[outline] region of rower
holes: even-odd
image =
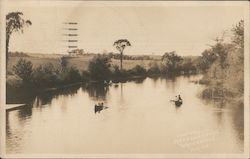
[[[182,101],[182,99],[180,95],[178,95],[178,101]]]

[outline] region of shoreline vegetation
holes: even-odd
[[[6,48],[7,80],[6,85],[7,97],[12,96],[13,93],[22,95],[25,91],[33,93],[37,93],[65,87],[79,83],[97,83],[105,85],[122,82],[139,78],[154,77],[171,77],[180,75],[203,74],[203,78],[196,83],[207,85],[201,93],[201,98],[217,99],[221,100],[228,99],[237,100],[243,103],[244,87],[244,21],[242,20],[235,26],[231,30],[229,36],[222,35],[214,40],[215,44],[209,46],[209,48],[202,52],[202,56],[180,56],[175,51],[165,52],[162,56],[150,55],[124,55],[124,49],[127,47],[132,47],[131,43],[126,39],[120,39],[115,41],[113,45],[119,53],[105,52],[97,54],[91,53],[84,53],[84,49],[76,49],[71,51],[69,55],[49,54],[31,54],[20,52],[13,52],[9,51],[9,42],[11,35],[15,32],[23,32],[23,27],[32,25],[31,21],[22,19],[23,12],[11,12],[6,17]],[[16,21],[11,20],[14,18]]]
[[[99,84],[105,86],[112,84],[121,83],[138,79],[144,79],[147,77],[170,77],[178,75],[187,75],[200,73],[198,67],[199,57],[181,57],[173,52],[171,53],[165,53],[171,57],[178,57],[177,61],[170,64],[169,59],[156,57],[158,58],[148,60],[148,56],[136,56],[137,60],[131,60],[132,55],[129,60],[124,60],[124,69],[120,70],[117,62],[113,54],[102,54],[80,55],[75,57],[65,56],[61,55],[49,60],[45,57],[31,57],[27,54],[23,53],[14,53],[9,56],[9,66],[7,72],[7,96],[11,96],[15,92],[26,92],[39,93],[59,89],[77,84]],[[79,62],[84,62],[88,64],[81,70],[76,66]],[[90,60],[87,63],[84,59],[84,57]],[[76,59],[82,59],[79,61],[72,61]],[[173,69],[178,69],[178,71],[173,72]],[[39,60],[43,64],[37,64]],[[142,58],[139,61],[138,58]],[[144,57],[147,60],[143,60]],[[49,61],[47,63],[43,61]]]
[[[206,72],[203,77],[200,81],[200,83],[206,84],[206,89],[204,89],[201,95],[204,98],[210,98],[219,100],[236,101],[237,105],[244,105],[244,22],[242,19],[237,25],[232,28],[230,32],[231,34],[228,41],[228,37],[224,36],[219,37],[215,40],[215,44],[210,46],[210,48],[205,50],[202,54],[204,58],[208,59],[209,62],[206,69],[205,68]]]

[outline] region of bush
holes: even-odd
[[[33,64],[31,62],[21,58],[13,68],[14,73],[20,77],[23,81],[24,82],[29,82],[31,80],[32,76],[32,71],[33,73],[32,67],[33,69]]]
[[[80,80],[82,79],[78,69],[74,67],[72,67],[66,72],[68,72],[67,76],[67,80],[66,81],[70,83],[78,82],[82,81]]]
[[[86,81],[85,82],[90,80],[90,73],[87,71],[82,71],[81,78],[82,81]]]
[[[161,70],[157,63],[152,63],[154,64],[150,65],[150,67],[147,72],[148,75],[157,75],[161,74]]]
[[[62,58],[61,56],[61,61],[60,62],[62,69],[62,70],[66,70],[66,69],[68,65],[67,57],[63,56]]]
[[[145,76],[147,72],[146,69],[139,65],[136,65],[135,67],[128,71],[128,72],[130,75],[139,76]]]
[[[110,58],[109,58],[106,56],[99,55],[95,57],[90,61],[88,68],[89,74],[90,72],[90,77],[92,80],[99,81],[104,81],[110,79],[111,72],[110,69]]]
[[[124,79],[128,78],[128,75],[129,77],[128,71],[123,69],[124,70],[120,70],[118,66],[116,64],[113,68],[112,74],[112,78],[115,79]]]
[[[204,79],[208,80],[210,85],[215,88],[219,89],[223,89],[225,95],[230,97],[235,96],[242,97],[244,93],[244,36],[244,24],[241,20],[232,30],[232,41],[226,42],[224,38],[217,38],[216,44],[212,45],[208,51],[203,52],[202,57],[203,59],[207,59],[210,65],[207,65],[207,70]]]
[[[178,74],[180,71],[180,64],[183,59],[183,58],[175,53],[175,51],[171,51],[173,52],[166,52],[162,57],[162,61],[164,65],[163,70],[164,73],[173,75],[174,74]]]
[[[44,65],[41,65],[35,69],[34,68],[33,75],[33,83],[37,86],[53,86],[57,83],[58,75],[58,70],[55,69],[53,65],[54,64],[48,63]]]
[[[190,58],[183,58],[183,59],[180,65],[180,69],[183,73],[188,74],[192,73],[196,73],[197,71],[195,64],[195,62]]]

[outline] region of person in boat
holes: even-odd
[[[178,94],[177,99],[175,102],[176,107],[177,106],[181,106],[183,102],[181,96],[179,95]]]
[[[180,95],[178,95],[178,101],[181,101],[182,103],[182,99]]]
[[[175,95],[175,100],[170,100],[174,102],[176,106],[178,106],[182,105],[183,102],[181,96],[180,95],[176,96]]]
[[[96,104],[95,103],[94,111],[95,113],[99,112],[99,114],[102,109],[103,111],[103,107],[100,106],[100,103]]]

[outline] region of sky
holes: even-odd
[[[51,53],[62,54],[67,52],[67,47],[68,43],[64,41],[68,38],[62,35],[70,32],[63,30],[66,26],[63,22],[77,22],[78,31],[70,31],[78,34],[77,43],[78,48],[82,49],[86,52],[97,53],[101,53],[105,50],[109,52],[118,52],[113,46],[114,41],[121,39],[128,39],[132,46],[125,49],[125,54],[131,55],[148,54],[162,55],[166,52],[175,51],[180,55],[200,55],[217,36],[221,35],[224,31],[228,31],[242,19],[244,19],[244,11],[242,5],[234,5],[221,2],[217,5],[206,3],[203,5],[191,4],[186,1],[184,5],[167,2],[111,2],[58,1],[53,2],[43,1],[8,1],[4,4],[6,13],[14,11],[20,11],[24,14],[23,18],[28,19],[32,21],[32,26],[25,28],[24,33],[15,33],[11,36],[10,47],[10,51],[21,51],[31,53]]]

